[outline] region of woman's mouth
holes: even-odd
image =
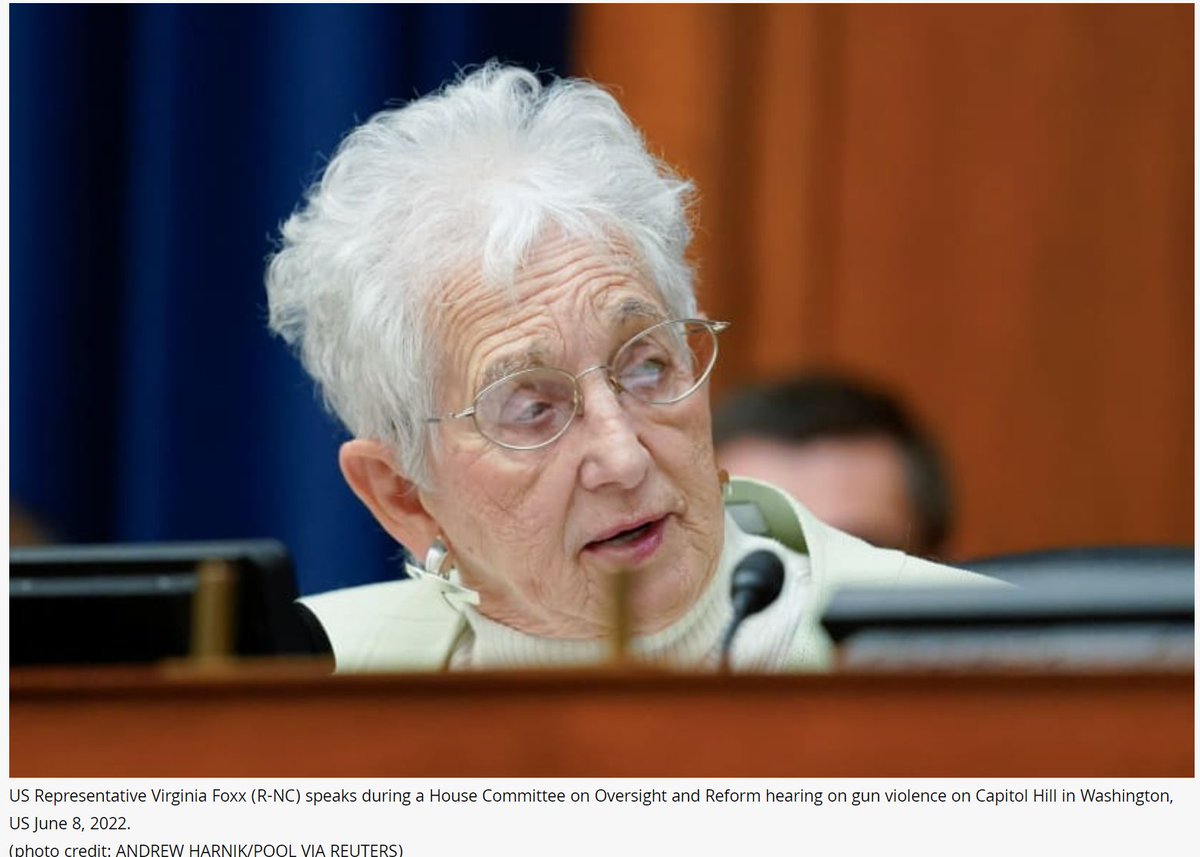
[[[638,563],[650,557],[658,548],[663,540],[667,516],[663,516],[631,527],[604,538],[589,542],[584,549],[584,553],[626,565]]]

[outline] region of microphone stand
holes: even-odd
[[[735,568],[731,578],[731,592],[734,614],[722,638],[719,670],[723,673],[729,673],[733,638],[745,619],[763,610],[777,599],[782,589],[784,574],[784,569],[781,559],[774,553],[767,550],[759,550],[745,556]]]

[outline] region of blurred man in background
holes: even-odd
[[[938,555],[943,548],[950,530],[952,502],[946,471],[935,444],[895,399],[876,389],[836,375],[811,374],[774,384],[746,389],[727,398],[714,414],[714,431],[718,462],[733,475],[757,478],[775,484],[807,506],[820,519],[877,546],[900,549],[916,555]]]

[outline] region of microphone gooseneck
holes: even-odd
[[[736,566],[731,577],[731,596],[734,614],[723,636],[720,652],[721,671],[728,671],[732,644],[735,633],[746,618],[759,612],[775,601],[781,592],[784,576],[783,563],[775,553],[767,550],[759,550],[745,556]]]

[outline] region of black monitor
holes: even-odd
[[[838,647],[840,665],[853,668],[958,668],[982,666],[1052,668],[1192,668],[1194,657],[1194,562],[1188,549],[1124,549],[1046,552],[967,565],[980,572],[998,571],[1008,585],[984,586],[848,588],[835,593],[823,612],[822,625]]]
[[[10,551],[10,662],[11,666],[140,663],[188,657],[193,651],[193,619],[202,566],[217,562],[230,572],[231,654],[242,657],[315,654],[328,647],[293,603],[297,593],[292,563],[285,546],[275,540],[84,545],[15,548]]]

